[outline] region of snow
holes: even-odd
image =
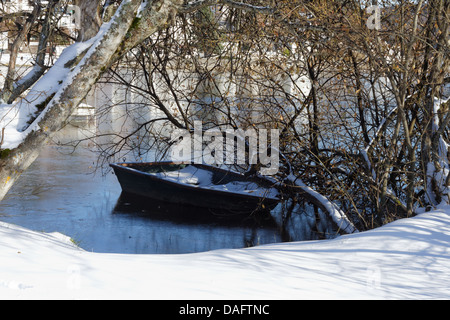
[[[139,8],[136,16],[139,18],[141,18],[144,11],[145,11],[148,4],[147,1],[143,0]]]
[[[332,240],[310,241],[274,244],[242,249],[225,249],[200,253],[176,255],[151,255],[105,254],[88,252],[78,248],[66,237],[58,233],[47,234],[28,230],[18,226],[0,222],[0,298],[5,299],[187,299],[395,299],[450,299],[450,206],[442,206],[434,211],[421,214],[415,217],[396,221],[378,229],[339,237]]]
[[[430,203],[436,204],[437,203],[436,199],[434,195],[435,193],[432,189],[433,185],[432,180],[433,178],[437,185],[436,188],[441,191],[443,196],[441,202],[446,203],[449,198],[444,196],[450,194],[450,190],[445,184],[447,176],[450,174],[450,170],[449,157],[447,153],[449,146],[441,136],[439,143],[439,149],[438,153],[439,157],[438,161],[439,167],[438,171],[434,162],[430,161],[427,165],[427,188],[426,193]],[[448,102],[450,98],[444,99],[439,99],[435,98],[434,100],[432,124],[432,129],[435,134],[440,128],[439,118],[438,114],[440,110],[441,105]]]
[[[250,196],[264,197],[276,199],[279,194],[276,188],[263,188],[255,183],[246,181],[240,181],[234,180],[227,183],[213,183],[213,172],[189,165],[181,169],[175,171],[157,172],[158,173],[147,172],[147,174],[153,175],[161,179],[172,182],[185,185],[192,186],[199,188],[215,190],[226,192],[244,194]]]
[[[31,131],[39,129],[37,123],[40,121],[35,121],[35,125],[28,126],[28,123],[38,111],[36,106],[42,103],[61,88],[61,84],[66,80],[71,70],[65,67],[67,63],[89,48],[92,44],[92,40],[84,42],[78,42],[66,48],[61,55],[53,67],[49,69],[47,73],[38,81],[24,98],[12,104],[0,103],[0,130],[3,130],[3,142],[1,146],[2,149],[12,149],[17,148]],[[45,112],[41,112],[40,118],[42,118]]]
[[[288,176],[288,180],[292,181],[296,185],[316,199],[320,202],[330,215],[333,220],[337,225],[340,229],[347,233],[351,234],[352,233],[359,232],[353,224],[347,219],[345,214],[332,202],[330,201],[324,196],[318,192],[309,187],[300,179],[291,174]]]

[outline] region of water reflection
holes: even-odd
[[[158,253],[173,253],[196,252],[222,248],[239,248],[253,246],[268,243],[279,242],[280,238],[276,224],[269,214],[253,216],[237,215],[225,215],[200,208],[185,206],[180,206],[153,200],[140,198],[128,195],[122,193],[113,212],[116,217],[127,218],[147,224],[149,227],[144,230],[135,229],[131,237],[139,237],[144,240],[140,242],[143,250]]]
[[[68,235],[85,250],[97,252],[132,253],[183,253],[204,251],[223,248],[237,248],[281,241],[278,230],[274,222],[267,216],[263,219],[251,219],[247,217],[226,218],[185,207],[164,206],[157,203],[137,202],[122,195],[120,185],[111,170],[105,174],[93,171],[97,157],[88,142],[75,149],[67,146],[49,145],[44,149],[39,157],[21,177],[0,204],[0,220],[38,231],[51,232],[57,231]],[[68,125],[61,134],[61,138],[80,137],[79,129]]]

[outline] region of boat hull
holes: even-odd
[[[263,197],[249,196],[244,194],[228,192],[223,192],[206,188],[200,188],[172,182],[130,167],[138,164],[123,164],[111,164],[122,188],[123,192],[131,194],[180,205],[187,205],[219,210],[234,213],[249,213],[257,211],[274,209],[279,199]],[[169,163],[157,163],[153,164],[146,164],[147,166],[156,165],[172,165]],[[235,178],[243,179],[243,175],[235,176]],[[230,175],[238,175],[235,172]]]

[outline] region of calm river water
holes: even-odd
[[[244,218],[230,220],[210,215],[201,215],[178,208],[161,207],[160,204],[150,203],[143,204],[121,197],[121,187],[112,171],[105,174],[100,172],[92,173],[97,155],[89,149],[89,145],[75,149],[50,144],[42,152],[40,156],[20,178],[4,200],[0,202],[0,221],[19,225],[36,231],[51,232],[57,231],[69,236],[83,249],[94,252],[135,253],[184,253],[205,251],[223,248],[238,248],[281,241],[280,234],[274,221],[270,219],[255,220]],[[69,126],[62,134],[67,137],[76,135],[78,129]]]
[[[88,140],[75,149],[57,144],[48,145],[28,170],[23,174],[0,204],[0,221],[19,225],[37,231],[62,233],[70,237],[82,248],[89,251],[115,253],[185,253],[206,251],[224,248],[239,248],[282,241],[286,239],[295,240],[305,240],[316,239],[312,230],[317,221],[311,210],[300,209],[300,214],[293,215],[289,220],[283,220],[284,229],[289,235],[280,232],[280,217],[277,217],[278,226],[271,217],[258,220],[240,217],[232,220],[206,214],[200,215],[194,211],[179,207],[170,207],[148,202],[143,204],[121,197],[121,188],[112,170],[93,173],[97,157],[93,143]],[[68,126],[59,133],[55,140],[61,142],[76,141],[97,134],[98,143],[104,143],[104,139],[109,139],[104,133],[120,133],[136,127],[136,123],[148,120],[156,115],[142,107],[134,108],[130,104],[124,105],[124,101],[138,103],[132,93],[110,84],[99,84],[90,94],[86,102],[96,110],[90,121],[79,121]],[[126,161],[137,161],[136,157]]]

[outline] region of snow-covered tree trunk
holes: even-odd
[[[450,102],[448,97],[445,101],[440,93],[443,87],[448,86],[448,82],[445,78],[450,67],[450,61],[447,50],[450,44],[450,21],[447,16],[450,12],[450,5],[447,1],[445,9],[441,1],[440,11],[448,13],[436,22],[440,29],[438,41],[435,45],[437,49],[433,60],[429,67],[430,79],[429,95],[426,100],[425,106],[426,112],[426,125],[423,136],[422,145],[422,160],[424,167],[425,175],[424,180],[426,196],[425,200],[428,205],[435,206],[441,203],[450,204],[450,150],[448,132],[450,124]]]
[[[430,123],[424,136],[423,151],[423,158],[426,174],[425,188],[426,196],[429,205],[435,206],[441,204],[450,204],[450,146],[443,138],[444,131],[450,125],[449,99],[445,100],[434,98],[432,102],[429,102],[433,111]],[[440,119],[439,114],[445,115]]]
[[[0,118],[1,131],[0,154],[0,200],[4,197],[15,181],[31,164],[38,157],[41,147],[47,143],[54,133],[60,130],[78,105],[86,96],[96,82],[112,63],[118,59],[130,49],[149,36],[167,22],[181,2],[171,0],[150,1],[132,0],[124,0],[110,21],[100,26],[98,18],[98,1],[83,0],[78,2],[83,10],[81,14],[88,17],[82,18],[82,35],[76,43],[66,48],[56,63],[31,89],[27,96],[18,102],[8,105],[1,105],[2,114]],[[29,125],[29,119],[34,117],[34,121]],[[93,33],[89,26],[98,32]]]
[[[25,76],[15,83],[10,89],[12,91],[9,95],[8,101],[5,100],[6,96],[5,94],[3,98],[5,102],[12,103],[20,96],[42,76],[47,69],[45,65],[47,47],[50,38],[54,31],[53,27],[55,23],[54,14],[58,7],[58,0],[53,0],[49,2],[45,11],[45,18],[41,22],[41,27],[36,57],[33,68]],[[39,9],[39,6],[35,7]]]

